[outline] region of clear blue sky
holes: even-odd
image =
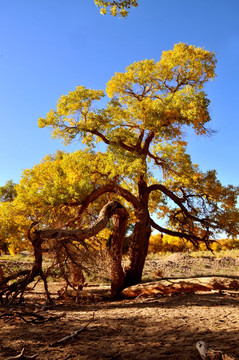
[[[1,126],[0,149],[0,187],[10,178],[18,183],[23,169],[30,168],[48,154],[60,149],[71,151],[82,146],[79,142],[65,148],[60,141],[52,140],[48,129],[40,129],[37,125],[38,118],[46,115],[50,108],[54,108],[57,100],[62,94],[66,94],[80,84],[95,89],[105,89],[105,84],[115,72],[124,71],[125,67],[135,61],[154,58],[159,61],[162,51],[171,49],[175,43],[182,42],[203,47],[208,50],[215,51],[218,60],[217,69],[217,78],[207,86],[206,91],[211,101],[211,127],[217,130],[217,134],[209,138],[189,137],[189,148],[193,161],[199,163],[201,170],[216,169],[223,184],[239,185],[238,139],[239,135],[238,89],[239,79],[239,0],[203,0],[199,1],[185,0],[139,0],[139,7],[132,10],[126,20],[100,15],[92,0],[0,0],[0,122]]]

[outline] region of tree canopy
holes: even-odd
[[[207,125],[210,120],[209,109],[209,101],[203,87],[207,81],[214,79],[216,61],[214,53],[195,46],[179,43],[174,46],[173,50],[163,51],[160,61],[146,60],[136,62],[129,66],[124,73],[116,73],[106,85],[106,93],[111,100],[103,110],[98,104],[105,95],[102,90],[87,89],[81,86],[60,98],[55,109],[50,111],[46,117],[39,120],[39,127],[50,126],[52,129],[52,136],[62,138],[66,144],[79,136],[88,149],[94,149],[95,143],[102,142],[107,146],[105,154],[108,158],[106,167],[113,167],[107,178],[125,190],[124,198],[132,204],[135,209],[141,208],[141,202],[147,203],[146,208],[168,224],[168,228],[160,225],[150,218],[150,225],[161,232],[182,237],[193,242],[197,245],[198,241],[205,241],[209,246],[210,238],[218,232],[225,231],[230,235],[235,235],[238,230],[237,225],[238,213],[235,207],[238,190],[231,186],[225,187],[216,178],[216,172],[212,170],[204,174],[200,171],[198,165],[192,163],[186,151],[187,145],[184,135],[186,126],[193,128],[198,136],[210,133]]]
[[[81,229],[93,229],[97,235],[95,223],[99,212],[108,202],[116,201],[114,216],[114,226],[120,226],[120,220],[115,220],[122,203],[124,218],[120,241],[115,232],[114,243],[121,242],[117,249],[117,254],[122,253],[122,239],[126,234],[125,221],[133,225],[129,248],[129,265],[123,275],[119,263],[116,268],[120,271],[119,289],[140,281],[147,252],[151,230],[155,229],[161,233],[178,237],[191,242],[197,247],[201,241],[209,248],[213,239],[222,232],[235,237],[238,233],[239,214],[237,206],[238,188],[231,185],[223,186],[216,176],[216,170],[210,170],[203,174],[197,164],[192,163],[190,156],[187,152],[186,128],[191,128],[200,136],[211,133],[208,125],[210,121],[209,106],[210,102],[203,88],[208,81],[214,79],[216,62],[214,53],[195,46],[179,43],[171,50],[163,52],[160,61],[146,60],[136,62],[127,67],[125,73],[116,73],[106,85],[106,91],[89,89],[79,86],[68,94],[60,96],[55,109],[50,110],[46,116],[39,119],[39,127],[49,126],[52,130],[52,137],[61,138],[66,145],[76,139],[81,140],[85,149],[70,153],[59,152],[55,155],[46,157],[40,164],[24,172],[21,180],[16,189],[17,195],[11,203],[4,203],[2,219],[8,215],[7,206],[17,213],[8,233],[21,232],[26,240],[29,226],[33,223],[37,226],[41,239],[66,239],[82,243]],[[107,95],[109,99],[105,107],[101,107],[101,99]]]

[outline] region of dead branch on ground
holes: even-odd
[[[70,341],[72,341],[76,338],[78,334],[82,332],[93,322],[95,313],[93,313],[93,315],[89,322],[87,324],[80,328],[76,330],[72,333],[71,334],[64,337],[55,342],[50,345],[52,347],[56,347],[56,346],[64,344]]]
[[[25,348],[23,348],[21,352],[19,352],[21,353],[15,356],[9,357],[6,359],[4,360],[14,360],[18,359],[21,360],[25,360],[36,359],[39,355],[40,354],[36,354],[31,356],[27,356],[24,354],[25,350]]]
[[[0,318],[6,319],[8,321],[14,320],[14,319],[18,318],[22,319],[26,323],[34,325],[41,324],[46,322],[58,320],[66,315],[66,313],[64,312],[57,315],[48,314],[44,314],[37,312],[28,312],[12,311],[8,312],[6,311],[1,314],[0,313]]]

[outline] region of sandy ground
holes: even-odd
[[[239,360],[239,292],[227,292],[220,294],[215,292],[190,294],[178,294],[170,296],[151,296],[146,298],[126,299],[114,302],[108,299],[108,287],[89,287],[84,290],[77,304],[70,301],[57,300],[57,291],[62,284],[51,284],[51,291],[56,300],[54,305],[50,308],[42,308],[44,298],[42,284],[39,285],[27,295],[24,307],[0,307],[0,349],[1,359],[19,354],[22,348],[25,347],[25,355],[30,356],[38,353],[38,360],[90,359],[94,360],[107,359],[147,359],[153,360],[158,359],[199,359],[195,346],[197,341],[203,340],[209,343],[212,348],[221,350]],[[86,325],[91,320],[90,324],[72,341],[53,347],[52,343],[70,334]],[[229,270],[237,276],[237,263],[229,259],[221,262],[221,267]],[[30,313],[41,314],[43,318],[49,320],[42,323],[34,323],[37,318],[26,315],[21,317],[19,314]],[[193,259],[179,258],[174,261],[178,263],[177,271],[183,271],[183,267]],[[146,266],[145,279],[149,276],[147,272],[157,271],[159,263],[153,264],[152,262]],[[164,262],[164,273],[171,266],[167,265],[172,258]],[[201,258],[200,263],[203,271],[206,263]],[[199,272],[199,266],[194,262],[195,267]],[[58,315],[62,315],[59,319],[52,319]],[[189,275],[185,269],[185,276]],[[175,266],[171,264],[172,271]],[[215,265],[220,263],[220,258]]]

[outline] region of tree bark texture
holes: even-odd
[[[151,233],[150,218],[148,208],[148,195],[147,184],[142,178],[138,185],[139,189],[139,208],[135,209],[136,221],[130,247],[129,252],[130,263],[126,270],[125,283],[125,287],[137,284],[141,281],[143,269],[148,251],[149,238]]]
[[[80,242],[95,235],[105,228],[109,220],[117,210],[118,208],[122,208],[122,206],[119,202],[115,201],[110,201],[101,210],[97,220],[91,225],[87,228],[81,229],[82,228],[71,230],[59,228],[53,229],[40,230],[40,235],[42,239],[57,239],[61,240],[65,238],[66,239],[73,239]]]
[[[111,293],[112,297],[116,297],[120,294],[124,287],[125,281],[125,277],[121,262],[122,261],[123,245],[124,243],[128,220],[128,214],[125,208],[123,206],[122,209],[119,209],[116,214],[113,215],[113,232],[111,236],[111,245],[110,249],[111,261],[112,261],[111,266]]]
[[[0,283],[3,279],[3,271],[1,265],[0,268]]]

